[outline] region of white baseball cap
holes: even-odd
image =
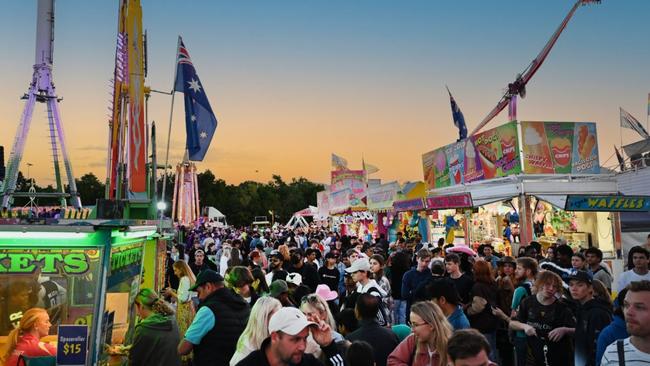
[[[302,284],[302,278],[301,274],[297,273],[289,273],[286,278],[286,282],[289,283],[299,286]]]
[[[353,273],[359,271],[363,271],[367,272],[370,271],[370,264],[368,259],[366,258],[358,258],[358,259],[354,261],[350,267],[344,270],[348,273]]]
[[[291,307],[284,307],[274,313],[270,319],[268,329],[270,333],[280,331],[286,334],[294,336],[301,332],[308,326],[317,325],[316,323],[309,321],[303,313],[299,309]]]

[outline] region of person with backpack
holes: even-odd
[[[510,317],[496,309],[494,313],[508,323],[511,319],[516,317],[519,306],[524,299],[532,294],[532,287],[538,272],[538,264],[535,259],[528,257],[521,257],[516,259],[515,278],[515,282],[517,286],[513,294],[512,302],[510,310]],[[528,353],[527,337],[524,331],[515,331],[512,337],[512,343],[514,347],[516,365],[525,365]]]
[[[381,300],[381,299],[387,295],[374,279],[370,279],[370,273],[371,267],[367,258],[359,258],[348,268],[344,271],[352,275],[352,279],[356,284],[356,290],[346,298],[344,308],[355,308],[359,295],[366,293],[378,297],[380,300],[379,308],[377,314],[377,322],[382,326],[390,325],[388,321],[389,317],[388,311]]]
[[[616,366],[625,365],[629,366],[644,365],[650,364],[650,313],[648,310],[648,304],[650,304],[650,281],[645,280],[631,282],[627,288],[628,292],[625,296],[624,305],[624,314],[626,327],[630,337],[614,342],[607,347],[602,358],[601,366]]]

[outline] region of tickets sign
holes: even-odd
[[[640,212],[650,212],[650,196],[632,196],[610,195],[569,195],[567,198],[565,208],[566,211],[590,211],[613,212],[633,211]]]
[[[596,127],[595,123],[571,122],[521,122],[524,172],[528,174],[600,174]]]

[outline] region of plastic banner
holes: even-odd
[[[392,182],[386,184],[375,187],[369,188],[368,193],[367,200],[368,210],[371,211],[392,210],[394,201],[401,186],[396,182]]]
[[[327,217],[329,214],[330,209],[329,192],[328,190],[323,190],[325,191],[317,192],[317,197],[318,215],[321,217]]]
[[[502,177],[522,172],[519,150],[516,122],[512,122],[480,133],[465,140],[454,143],[423,154],[423,166],[424,178],[428,189],[442,188],[481,180]]]
[[[528,174],[600,174],[600,168],[598,152],[596,127],[595,123],[572,122],[521,122],[523,145],[523,164],[524,172]]]

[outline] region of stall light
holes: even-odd
[[[94,233],[82,232],[41,232],[25,231],[21,232],[17,231],[2,231],[0,234],[0,239],[86,239],[92,236]]]
[[[111,237],[116,238],[130,239],[133,238],[140,238],[147,237],[151,236],[157,232],[155,229],[148,229],[150,230],[124,231],[114,231],[111,233]]]

